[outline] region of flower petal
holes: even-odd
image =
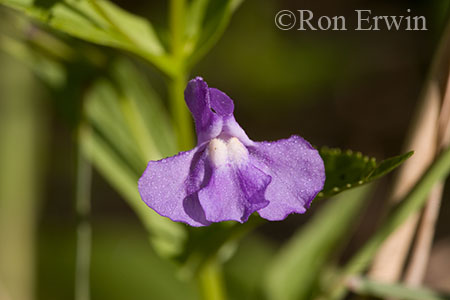
[[[207,84],[201,77],[197,77],[189,82],[187,87],[184,93],[187,104],[193,116],[195,121],[198,145],[222,135],[230,137],[238,137],[246,146],[254,144],[248,137],[236,121],[233,115],[234,109],[234,105],[233,100],[220,90],[213,88],[209,88]]]
[[[261,217],[272,221],[285,219],[290,213],[304,213],[309,206],[311,202],[322,189],[325,181],[325,171],[323,162],[318,152],[309,143],[299,136],[292,136],[288,139],[281,140],[274,142],[256,142],[254,147],[249,147],[250,158],[266,173],[272,176],[272,181],[266,189],[265,197],[270,203],[265,207],[258,211]]]
[[[268,201],[264,200],[264,193],[272,178],[251,164],[239,166],[226,165],[213,170],[208,185],[198,192],[198,196],[200,203],[204,210],[206,219],[212,222],[218,222],[230,220],[234,220],[240,222],[245,222],[252,213],[268,205]]]
[[[190,192],[195,189],[196,182],[186,180],[189,178],[202,177],[202,167],[197,163],[203,153],[200,149],[195,148],[186,152],[182,152],[175,156],[156,161],[150,161],[138,184],[141,197],[148,206],[153,209],[159,214],[163,216],[168,217],[174,221],[184,222],[192,226],[202,226],[211,224],[206,219],[197,197]]]
[[[213,88],[209,88],[210,98],[210,103],[211,107],[215,113],[223,117],[232,116],[234,111],[234,104],[232,99],[228,97],[225,93],[217,89]]]
[[[186,103],[192,114],[195,122],[198,144],[199,145],[217,136],[221,133],[223,125],[222,117],[213,112],[211,108],[209,87],[206,82],[201,77],[197,77],[189,82],[184,92]]]

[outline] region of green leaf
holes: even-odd
[[[174,256],[181,250],[185,239],[185,230],[181,224],[173,222],[167,218],[162,217],[152,210],[148,208],[140,198],[137,187],[137,183],[139,176],[135,171],[131,170],[123,160],[100,135],[88,129],[84,129],[80,136],[81,137],[82,149],[88,158],[92,161],[94,165],[99,171],[124,198],[139,217],[143,224],[150,234],[150,240],[158,254],[165,256]]]
[[[181,281],[177,274],[176,266],[169,261],[158,256],[153,250],[146,239],[148,233],[134,222],[130,222],[126,219],[112,217],[112,219],[96,218],[93,224],[91,270],[90,275],[91,299],[98,299],[119,300],[130,299],[198,300],[199,296],[195,282]],[[73,276],[58,276],[58,284],[54,285],[57,274],[74,274],[75,242],[75,232],[70,225],[54,226],[50,225],[40,227],[38,238],[39,261],[46,268],[39,268],[39,273],[35,276],[39,277],[39,293],[36,297],[40,299],[66,299],[69,291],[73,289]]]
[[[66,33],[84,40],[102,45],[114,47],[132,52],[145,58],[163,71],[170,74],[173,70],[169,59],[151,24],[146,20],[142,18],[131,14],[123,10],[111,2],[104,0],[73,0],[53,1],[49,0],[45,1],[23,0],[0,0],[0,4],[16,9],[46,24],[52,28]]]
[[[216,0],[212,1],[206,0],[194,0],[190,5],[188,12],[186,28],[186,35],[185,52],[188,57],[188,64],[192,66],[211,49],[220,38],[228,25],[232,15],[243,1],[244,0]]]
[[[275,253],[275,245],[274,245],[264,238],[255,234],[251,234],[240,243],[235,255],[224,265],[229,297],[231,299],[240,299],[253,300],[264,299],[261,289],[261,284],[264,274],[261,270],[265,270],[272,260]]]
[[[354,187],[366,184],[387,174],[392,171],[413,155],[413,151],[398,156],[387,159],[378,164],[376,163],[376,159],[364,156],[359,152],[354,152],[350,150],[344,152],[339,149],[331,149],[324,147],[319,152],[324,162],[326,173],[326,180],[324,188],[318,195],[317,198],[328,197]]]
[[[226,222],[216,223],[206,227],[196,228],[190,228],[188,237],[184,249],[177,258],[177,260],[182,267],[181,272],[185,277],[191,277],[197,274],[198,272],[209,260],[214,258],[221,250],[231,246],[260,224],[265,221],[258,216],[252,215],[246,223],[242,224],[230,221],[231,222]]]
[[[439,292],[429,289],[421,287],[405,286],[407,285],[386,283],[374,281],[360,277],[355,277],[350,280],[349,281],[351,289],[359,295],[368,296],[384,299],[420,300],[450,300],[450,294],[439,293]]]
[[[33,71],[39,78],[52,87],[55,88],[59,87],[65,83],[66,79],[66,74],[62,65],[30,47],[27,46],[25,42],[11,38],[5,35],[0,35],[0,50],[3,51],[21,62]]]
[[[128,116],[129,127],[134,133],[137,139],[144,142],[141,149],[145,151],[143,155],[146,161],[158,159],[176,154],[177,149],[175,140],[175,136],[167,113],[162,105],[162,101],[142,74],[138,72],[135,66],[124,60],[119,60],[113,67],[113,78],[115,83],[122,91],[122,109],[124,102],[129,102],[128,108],[129,108]]]
[[[83,149],[96,167],[101,173],[122,195],[135,211],[151,234],[152,242],[161,255],[174,256],[183,250],[183,244],[185,240],[185,226],[160,216],[155,212],[146,206],[140,198],[137,187],[137,182],[145,168],[149,159],[160,159],[164,155],[172,154],[174,150],[174,138],[169,125],[166,114],[157,96],[142,79],[142,75],[128,62],[124,60],[113,65],[111,79],[101,79],[95,84],[88,93],[85,100],[85,115],[92,129],[85,129],[82,135]]]
[[[315,285],[323,268],[342,245],[347,238],[365,202],[365,197],[370,190],[366,187],[362,187],[348,192],[329,202],[303,227],[295,233],[293,237],[286,243],[282,247],[277,254],[273,257],[269,267],[266,271],[264,283],[264,289],[269,299],[280,300],[309,299]]]
[[[387,174],[392,171],[399,166],[414,154],[414,153],[415,152],[411,151],[410,152],[387,159],[382,161],[377,167],[370,175],[368,179],[368,181],[374,180],[379,178]]]
[[[97,131],[104,141],[110,144],[117,153],[117,154],[130,169],[137,174],[145,166],[146,162],[139,151],[134,139],[130,138],[131,135],[127,127],[126,122],[121,110],[118,95],[112,83],[104,79],[100,79],[88,94],[86,98],[85,113],[88,120]]]

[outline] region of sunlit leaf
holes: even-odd
[[[65,0],[61,1],[51,0],[43,0],[39,1],[29,0],[0,0],[0,4],[2,4],[20,11],[35,19],[39,20],[54,29],[64,32],[73,36],[84,40],[102,45],[114,47],[130,51],[145,58],[163,71],[168,73],[172,72],[171,66],[166,53],[151,24],[146,20],[140,17],[127,12],[110,2],[105,0]]]

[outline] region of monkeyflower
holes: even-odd
[[[185,100],[194,118],[198,141],[195,149],[157,161],[150,161],[138,184],[141,197],[145,203],[159,214],[178,222],[183,222],[193,226],[205,226],[215,222],[232,220],[244,223],[252,213],[257,212],[261,217],[271,221],[282,220],[292,213],[304,213],[317,194],[323,187],[325,179],[324,164],[317,150],[301,137],[294,135],[289,138],[271,142],[253,142],[234,119],[234,103],[226,94],[215,88],[210,88],[202,78],[198,77],[189,82],[185,92]]]

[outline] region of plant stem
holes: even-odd
[[[186,4],[185,0],[170,0],[170,25],[172,41],[172,53],[175,58],[178,59],[182,58],[183,54],[184,37],[185,19]]]
[[[192,121],[188,110],[184,100],[184,90],[187,84],[186,76],[184,73],[180,73],[174,78],[172,78],[169,84],[169,94],[170,98],[171,110],[172,119],[174,123],[177,139],[178,147],[180,151],[185,151],[191,149],[193,146],[193,130]]]
[[[84,156],[80,146],[78,152],[77,180],[76,187],[76,210],[78,218],[77,235],[77,247],[75,289],[75,300],[90,300],[90,266],[91,244],[91,227],[89,219],[90,215],[90,196],[92,172],[91,164],[88,161]]]
[[[0,299],[23,300],[35,300],[36,242],[38,224],[39,206],[45,184],[45,169],[48,129],[47,110],[41,98],[41,90],[30,72],[26,67],[0,52],[0,64],[2,68],[0,79],[0,169]],[[0,21],[0,27],[7,22]]]
[[[439,214],[445,182],[438,182],[431,192],[423,213],[417,232],[417,237],[411,252],[411,258],[406,270],[404,280],[407,285],[420,285],[424,279],[431,251],[435,229]],[[438,136],[438,152],[446,148],[450,143],[450,74],[447,73],[446,86],[439,117]],[[450,47],[450,41],[447,41],[447,47]],[[449,31],[450,27],[446,30]]]
[[[206,263],[200,271],[198,276],[198,280],[200,287],[202,299],[207,300],[225,300],[226,298],[225,290],[224,286],[221,266],[217,259],[218,258],[213,258],[208,262]]]
[[[424,204],[430,191],[436,182],[445,178],[450,171],[450,148],[447,148],[434,162],[424,175],[405,198],[391,211],[382,226],[346,266],[341,274],[336,281],[335,285],[331,287],[330,296],[326,299],[342,299],[346,293],[345,282],[346,278],[357,274],[364,270],[368,265],[385,239],[397,228],[412,214],[418,211]]]
[[[174,73],[170,78],[169,89],[169,95],[173,121],[174,121],[178,144],[180,150],[187,150],[193,147],[192,122],[187,108],[184,101],[184,90],[186,86],[188,70],[186,68],[184,52],[184,39],[185,17],[186,5],[185,0],[170,0],[170,23],[172,42],[172,57],[173,61],[176,66]]]

